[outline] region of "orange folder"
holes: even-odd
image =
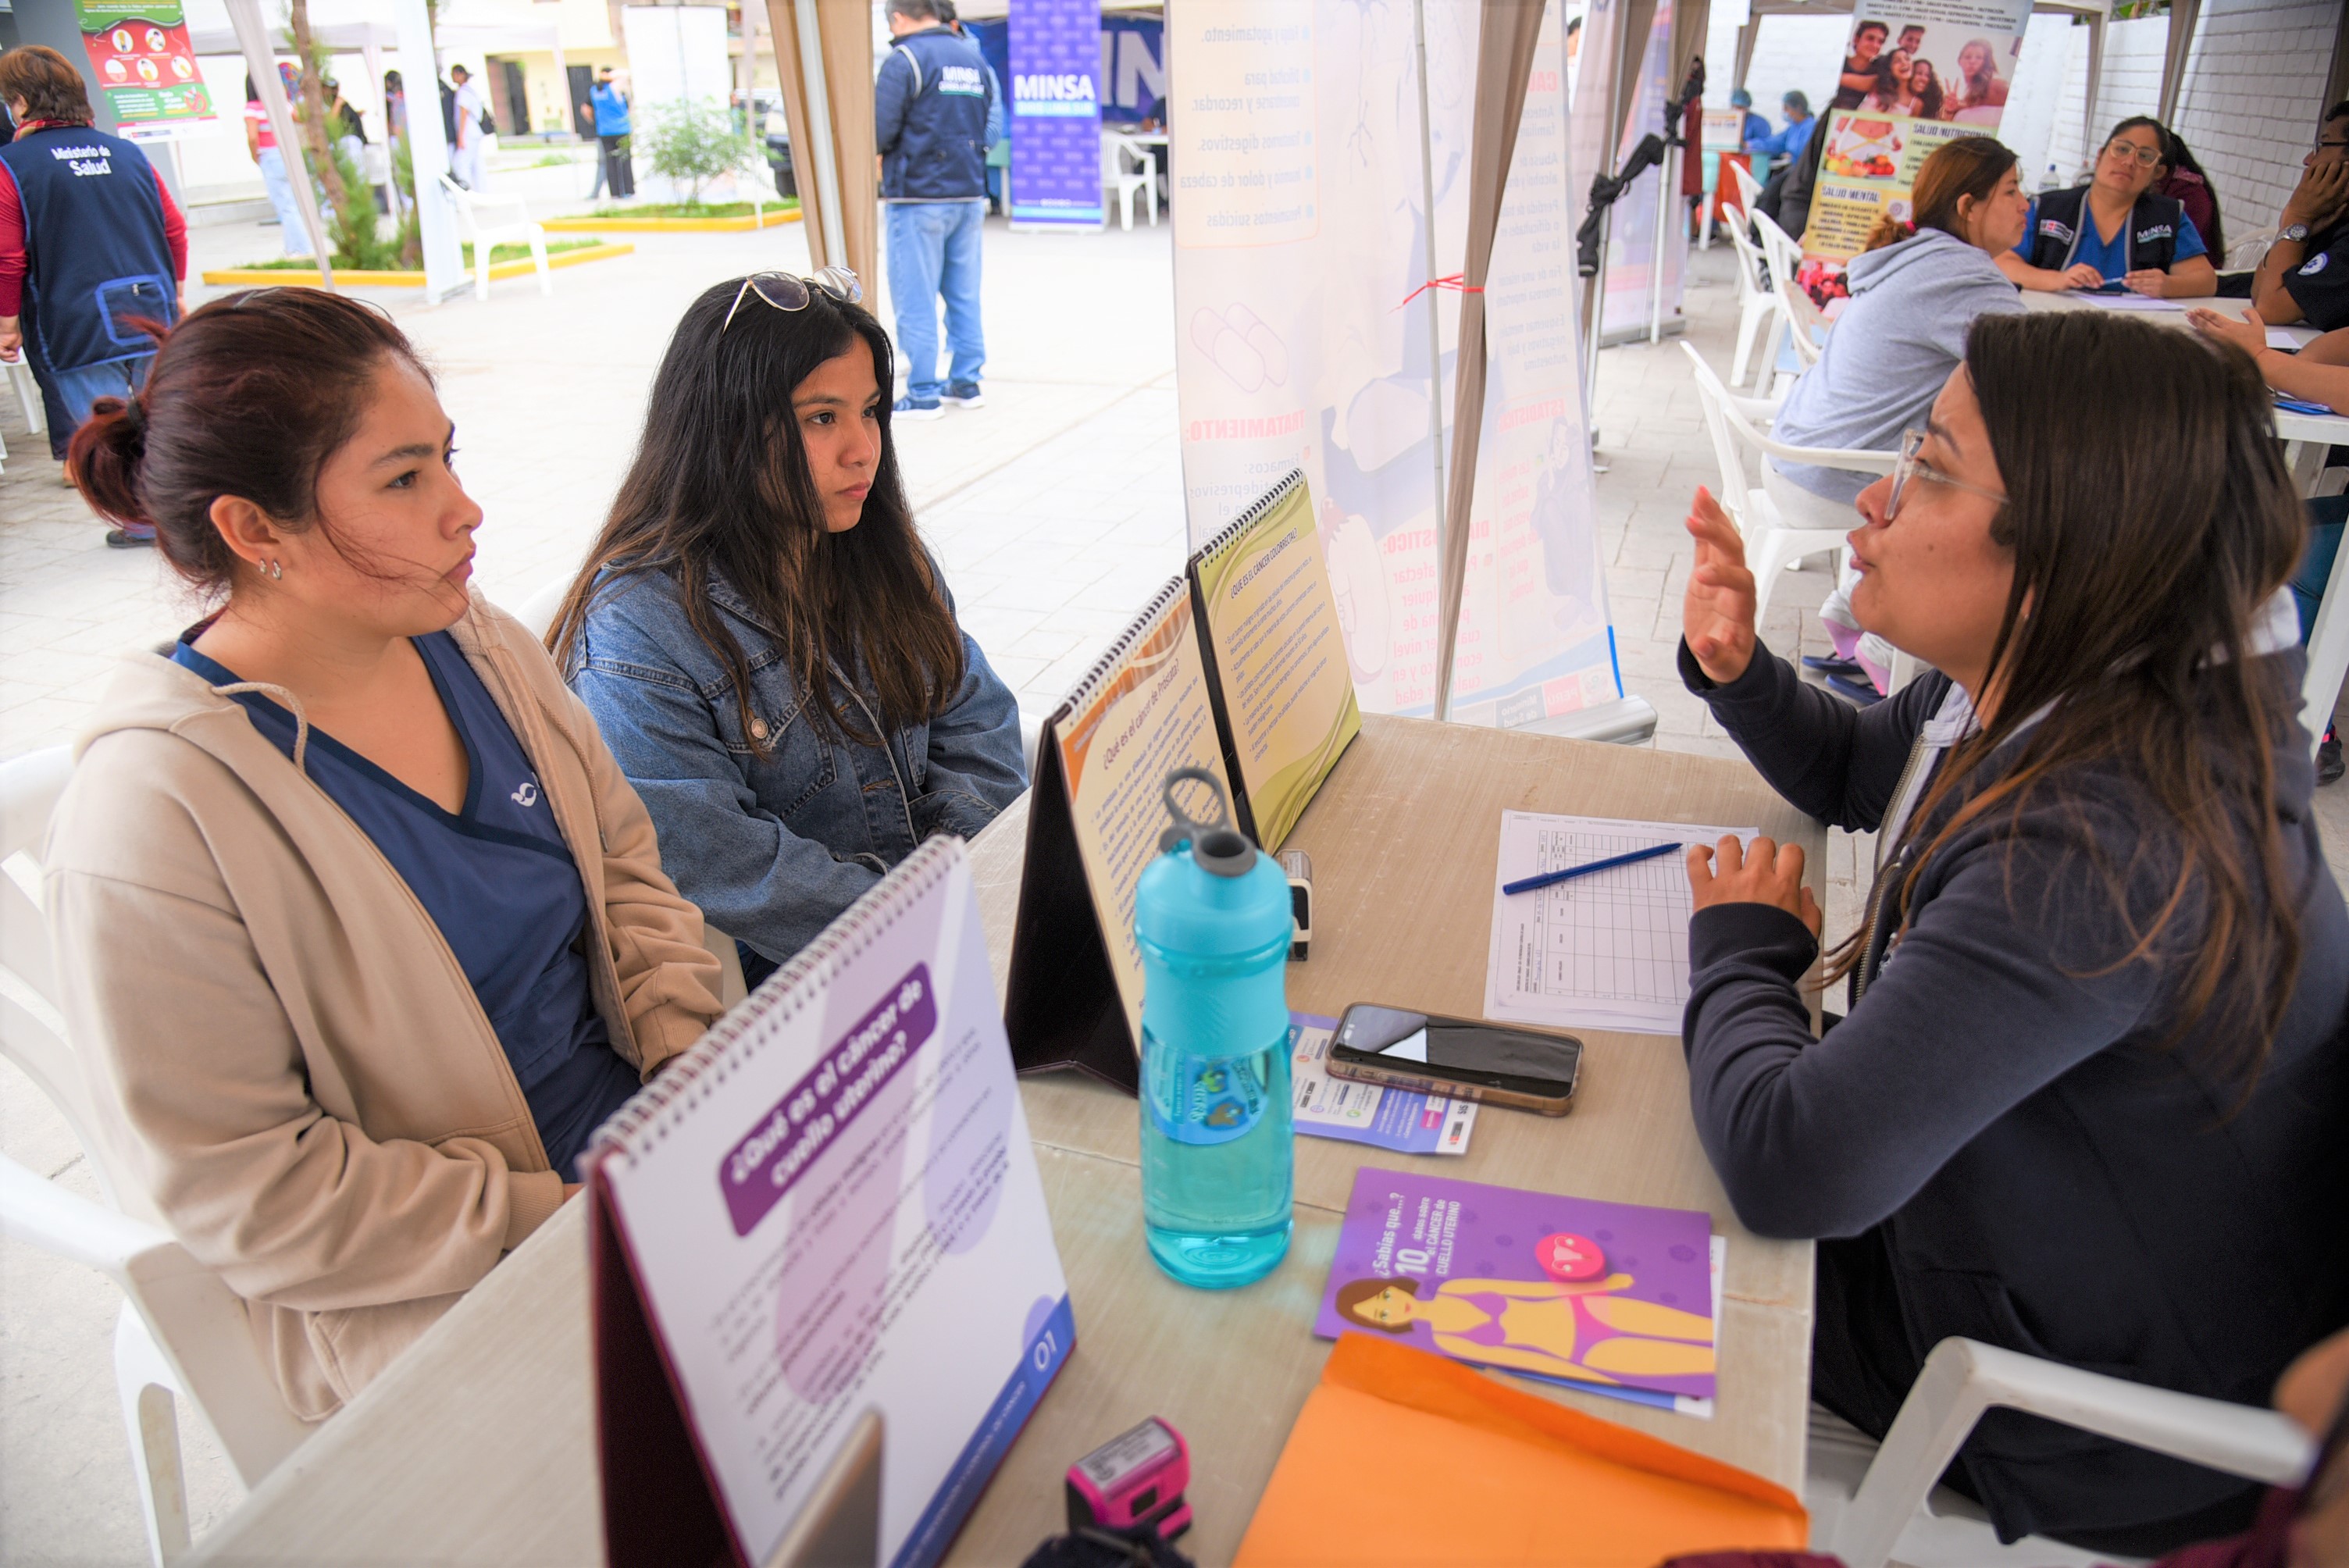
[[[1282,1453],[1236,1560],[1237,1568],[1423,1568],[1430,1564],[1543,1564],[1590,1568],[1650,1568],[1676,1554],[1725,1548],[1802,1549],[1807,1540],[1807,1512],[1794,1494],[1749,1473],[1517,1389],[1431,1352],[1350,1333],[1341,1336]]]

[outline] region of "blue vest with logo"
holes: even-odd
[[[987,65],[977,45],[941,26],[898,38],[875,81],[876,121],[897,128],[895,142],[884,149],[882,193],[885,201],[924,201],[980,200],[986,195],[987,129],[991,98]]]
[[[2042,192],[2036,199],[2035,231],[2026,238],[2028,262],[2038,268],[2058,270],[2071,265],[2077,253],[2084,225],[2091,220],[2085,210],[2089,187]],[[2167,271],[2177,258],[2177,234],[2185,211],[2179,201],[2148,192],[2138,198],[2128,217],[2123,241],[2127,268]]]
[[[25,132],[0,149],[0,160],[17,187],[24,211],[28,264],[23,323],[27,344],[51,369],[70,370],[153,353],[153,340],[129,325],[129,318],[147,317],[169,324],[176,318],[176,284],[157,177],[146,156],[131,143],[88,127],[56,126]]]

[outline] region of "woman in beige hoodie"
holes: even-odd
[[[88,1065],[108,1136],[181,1241],[238,1291],[292,1408],[311,1420],[331,1414],[557,1208],[592,1128],[717,1016],[717,962],[700,946],[700,916],[663,875],[650,820],[538,643],[467,588],[479,511],[456,481],[450,426],[414,352],[387,317],[339,296],[292,287],[228,296],[191,315],[166,336],[143,391],[126,405],[102,398],[71,450],[83,494],[107,518],[154,524],[164,559],[219,607],[166,655],[131,655],[115,674],[50,830],[45,888],[71,1036]]]

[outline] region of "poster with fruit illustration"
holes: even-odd
[[[1841,276],[1846,263],[1863,251],[1880,217],[1909,218],[1912,183],[1923,160],[1946,141],[1966,136],[1995,136],[2030,10],[2029,0],[1900,0],[1888,10],[1860,6],[1842,51],[1833,99],[1825,121],[1817,175],[1803,240],[1802,284],[1823,306],[1845,293]]]
[[[216,120],[215,109],[193,51],[181,0],[76,0],[76,13],[90,67],[100,88],[98,124],[133,141],[164,141]]]

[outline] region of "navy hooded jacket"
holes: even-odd
[[[1906,1388],[1936,1343],[1959,1336],[2157,1387],[2259,1407],[2294,1355],[2349,1321],[2349,1251],[2341,1244],[2349,1119],[2349,916],[2323,855],[2311,807],[2314,775],[2303,730],[2285,723],[2272,750],[2275,821],[2262,824],[2244,810],[2254,758],[2235,758],[2218,785],[2235,802],[2245,851],[2271,824],[2282,837],[2283,882],[2266,893],[2297,903],[2302,950],[2284,1019],[2248,1098],[2231,1063],[2242,1043],[2213,1012],[2172,1038],[2181,971],[2207,929],[2189,896],[2150,963],[2130,952],[2171,894],[2177,857],[2147,790],[2112,762],[2081,764],[2036,791],[2022,811],[1995,809],[1958,830],[1924,861],[1902,924],[1895,894],[1957,802],[1899,831],[1931,756],[1971,727],[1971,710],[1946,676],[1931,672],[1875,707],[1856,711],[1762,648],[1735,682],[1711,683],[1682,645],[1682,675],[1775,790],[1813,817],[1882,837],[1870,934],[1848,1016],[1815,1039],[1799,987],[1818,945],[1795,916],[1762,903],[1719,903],[1694,913],[1684,1036],[1697,1130],[1740,1219],[1766,1236],[1880,1240],[1899,1320],[1862,1334],[1822,1318],[1816,1333],[1906,1351],[1873,1369],[1881,1384]],[[1958,1462],[2003,1537],[2143,1527],[2255,1496],[2253,1484],[2015,1411],[1992,1411],[1962,1447]],[[2305,660],[2291,646],[2262,656],[2277,692],[2298,696]],[[1969,795],[2013,765],[2028,738],[2011,738],[1962,789]]]
[[[976,44],[941,26],[899,37],[874,83],[876,145],[883,160],[882,198],[894,201],[968,201],[984,199],[988,123],[993,97],[988,70]]]

